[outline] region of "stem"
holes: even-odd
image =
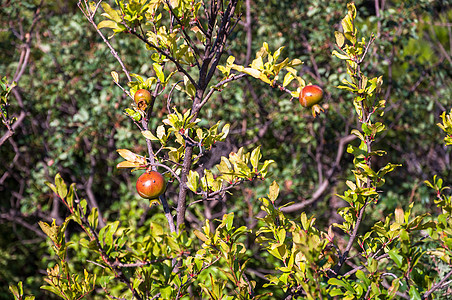
[[[436,284],[422,296],[422,299],[428,299],[428,298],[432,293],[443,285],[450,276],[452,276],[452,269],[443,279]]]
[[[170,230],[172,233],[176,232],[176,229],[174,223],[173,217],[170,210],[169,206],[167,202],[165,193],[159,197],[159,198],[162,204],[164,211],[165,216],[167,219],[170,229]]]
[[[116,51],[98,28],[94,21],[94,18],[95,12],[91,14],[90,15],[89,10],[85,11],[82,7],[81,2],[80,0],[77,5],[89,22],[90,22],[97,32],[101,37],[105,44],[109,47],[110,51],[120,64],[123,71],[126,75],[129,82],[132,81],[132,80],[128,71],[121,59]],[[88,2],[84,1],[86,6],[88,7],[87,3]],[[99,5],[101,1],[99,1],[97,5],[98,6]]]
[[[366,201],[365,205],[361,208],[360,212],[351,236],[350,237],[349,241],[338,263],[334,269],[334,276],[332,277],[337,277],[340,270],[343,265],[348,258],[348,255],[351,249],[355,239],[362,220],[364,215],[365,209],[367,206],[369,202]]]
[[[186,197],[188,189],[186,185],[187,180],[189,171],[190,171],[192,162],[191,157],[193,153],[193,146],[187,146],[185,151],[185,155],[181,174],[181,178],[179,194],[178,198],[177,211],[177,231],[179,234],[179,229],[181,225],[185,223],[186,201]]]
[[[357,236],[358,231],[364,216],[365,210],[371,200],[367,197],[363,206],[359,210],[358,217],[356,221],[354,226],[353,231],[347,244],[339,261],[333,270],[333,277],[337,277],[341,268],[344,264],[348,258],[349,253]],[[356,66],[355,73],[359,79],[358,88],[362,89],[362,74],[360,66],[370,46],[376,38],[372,37],[367,46],[360,60],[355,60]],[[367,107],[365,98],[361,105],[362,118],[359,122],[362,124],[370,122],[370,113],[371,109]],[[372,150],[372,140],[369,135],[365,134],[365,141],[367,149],[367,154],[366,165],[370,168],[372,167],[370,154]],[[365,185],[366,188],[372,188],[372,182],[368,175]]]

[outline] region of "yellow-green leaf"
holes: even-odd
[[[129,161],[133,161],[132,162],[136,160],[137,159],[137,155],[129,150],[127,149],[117,149],[117,151],[121,157],[122,156],[125,160]]]
[[[124,161],[119,163],[118,163],[116,167],[119,169],[130,168],[140,167],[138,166],[142,165],[138,162]]]
[[[288,72],[285,76],[283,82],[283,87],[286,87],[295,77],[292,73]]]
[[[193,232],[198,238],[204,242],[206,242],[208,240],[207,236],[198,230],[195,229]]]
[[[104,28],[119,29],[120,29],[116,22],[109,20],[104,20],[100,22],[97,27],[98,27],[98,29]]]
[[[277,198],[279,194],[279,186],[276,181],[273,181],[269,189],[269,193],[268,196],[271,201],[274,202]]]
[[[112,70],[111,74],[115,83],[118,83],[119,81],[119,76],[117,72],[113,71]]]
[[[332,55],[333,55],[339,58],[340,59],[344,60],[348,60],[351,58],[348,55],[342,54],[335,50],[333,50]]]
[[[160,140],[152,134],[153,133],[148,130],[145,131],[143,131],[141,132],[143,136],[147,139],[152,140]]]
[[[341,47],[343,46],[345,41],[345,37],[344,37],[343,33],[336,31],[335,30],[335,35],[336,43],[339,48],[343,48]]]
[[[117,11],[112,8],[111,7],[110,5],[105,2],[102,2],[101,5],[105,12],[105,13],[101,15],[108,17],[116,22],[120,22],[122,21],[120,16]]]

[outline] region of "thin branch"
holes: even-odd
[[[164,211],[165,216],[167,219],[170,229],[170,230],[172,233],[176,232],[176,229],[174,223],[173,217],[170,210],[169,206],[167,202],[165,193],[163,193],[159,198],[162,204]]]
[[[407,293],[402,293],[398,291],[397,290],[395,294],[399,297],[405,299],[410,299],[409,295],[405,294]],[[391,287],[387,281],[386,281],[384,277],[383,280],[380,281],[383,287],[387,289],[390,289]],[[387,274],[389,273],[384,273]],[[369,298],[364,298],[367,299]]]
[[[251,0],[247,0],[245,1],[246,11],[246,19],[245,28],[247,39],[247,48],[244,65],[248,65],[250,61],[251,57],[252,45],[252,30],[251,11]]]
[[[364,214],[367,205],[371,202],[367,201],[360,210],[359,213],[356,223],[347,245],[343,253],[334,269],[334,273],[337,275],[339,271],[345,262],[348,258],[348,255],[352,247],[354,242],[357,235],[358,230],[361,224]]]
[[[31,50],[30,48],[32,40],[32,33],[35,26],[40,18],[40,13],[41,7],[43,3],[43,0],[41,0],[41,1],[36,10],[34,14],[32,23],[28,32],[24,37],[25,39],[24,49],[21,55],[22,64],[19,64],[17,68],[16,72],[12,80],[18,82],[19,80],[22,76],[28,63],[29,57]]]
[[[118,261],[115,261],[114,266],[122,267],[127,268],[141,267],[144,266],[160,262],[163,262],[167,260],[171,260],[174,258],[170,257],[162,257],[164,258],[159,258],[154,260],[137,262],[135,263],[122,263]]]
[[[207,200],[211,199],[211,198],[221,194],[235,187],[244,181],[245,180],[241,180],[234,183],[227,187],[223,188],[220,190],[215,192],[209,193],[198,193],[200,194],[204,194],[204,197],[201,199],[191,202],[188,206]]]
[[[11,127],[12,130],[8,130],[0,139],[0,146],[7,140],[15,133],[15,129],[22,123],[27,115],[27,113],[23,111],[21,111],[21,112],[17,118],[17,119],[13,124]]]
[[[201,102],[199,105],[199,109],[200,108],[205,105],[215,91],[217,91],[218,88],[227,83],[232,81],[237,80],[243,77],[247,76],[248,75],[243,73],[238,75],[233,74],[231,77],[224,80],[223,80],[215,85],[216,86],[211,87],[211,89]]]
[[[6,130],[8,131],[0,138],[0,146],[7,140],[12,136],[14,135],[14,131],[10,130]]]
[[[365,268],[366,265],[367,267],[367,262],[365,262],[364,265],[361,265],[354,268],[343,275],[343,277],[346,277],[351,275],[355,273],[359,270],[361,270]],[[374,259],[378,261],[382,259],[390,257],[389,256],[389,254],[384,254]]]
[[[329,185],[332,178],[339,167],[346,145],[355,139],[357,137],[354,135],[349,135],[342,137],[339,141],[338,150],[335,161],[332,167],[328,171],[324,180],[318,187],[316,191],[313,193],[311,198],[301,203],[297,203],[286,207],[281,208],[281,211],[285,213],[289,213],[297,211],[303,209],[307,206],[310,205],[319,199],[321,195],[325,192]]]
[[[173,10],[173,8],[168,0],[165,1],[170,11],[179,25],[180,25],[183,35],[184,39],[189,47],[193,50],[194,54],[196,54],[199,59],[201,56],[198,49],[196,48],[195,43],[193,43],[190,37],[187,33],[181,21],[176,15]],[[198,70],[200,67],[197,59],[195,59]]]
[[[95,10],[91,15],[88,10],[86,11],[82,8],[81,4],[81,0],[79,0],[78,4],[77,4],[79,8],[87,19],[92,25],[100,36],[109,49],[112,54],[120,64],[123,71],[126,75],[129,82],[133,80],[130,76],[129,72],[125,66],[122,60],[119,56],[115,49],[112,46],[107,39],[98,28],[94,21],[94,16],[96,12]],[[101,1],[99,1],[96,6],[96,10],[99,5]],[[88,5],[86,1],[84,1],[86,6],[87,5]]]
[[[229,3],[227,8],[225,12],[224,11],[223,21],[221,25],[216,39],[212,47],[212,54],[215,53],[215,57],[213,61],[209,71],[205,79],[207,84],[210,81],[214,73],[222,55],[226,40],[228,36],[231,32],[238,22],[238,19],[235,24],[231,26],[231,20],[235,13],[235,10],[238,2],[233,0]]]
[[[248,285],[249,289],[249,294],[252,300],[253,297],[254,298],[255,295],[253,287],[251,283],[245,273],[244,271],[242,274],[242,275],[244,279]]]
[[[433,27],[431,26],[429,26],[430,33],[437,39],[437,42],[435,43],[438,47],[440,51],[451,65],[452,65],[452,59],[450,55],[449,55],[444,47],[441,42],[440,42],[438,37]],[[433,43],[433,38],[432,41]]]
[[[176,181],[177,179],[180,183],[181,181],[180,177],[176,174],[174,170],[169,167],[165,165],[160,163],[157,163],[153,162],[155,163],[150,163],[151,166],[161,167],[164,168],[170,172],[176,179]]]
[[[0,215],[0,219],[9,220],[7,221],[13,222],[22,226],[32,231],[37,235],[42,238],[46,239],[47,237],[41,230],[34,226],[30,224],[24,220],[18,215],[17,214],[13,215],[5,213],[1,214]]]
[[[181,225],[185,223],[186,200],[187,192],[186,182],[188,181],[188,174],[190,170],[192,162],[193,146],[187,146],[185,150],[183,164],[181,172],[181,180],[179,188],[179,192],[177,204],[177,231],[179,234],[179,229]]]
[[[358,65],[362,63],[363,62],[366,55],[368,51],[368,50],[373,42],[375,41],[375,37],[373,35],[367,44],[365,48],[364,52],[359,60],[360,61],[356,61]]]
[[[124,22],[123,21],[123,25],[128,29],[130,33],[134,35],[142,41],[144,42],[150,47],[154,49],[159,53],[163,55],[169,59],[170,61],[174,63],[178,71],[182,72],[189,80],[194,86],[197,90],[198,89],[198,85],[197,83],[191,76],[171,54],[167,51],[162,50],[161,48],[151,43],[145,38],[139,34],[136,30],[131,28]]]
[[[22,62],[23,63],[18,65],[16,73],[13,78],[13,81],[19,81],[19,80],[22,76],[26,68],[28,63],[29,57],[31,51],[29,43],[28,43],[26,44],[25,44],[23,52],[24,53],[24,57]]]
[[[208,264],[203,266],[204,267],[195,274],[193,274],[194,276],[188,278],[179,288],[178,295],[177,293],[176,299],[180,299],[181,295],[180,293],[182,288],[187,285],[193,280],[197,278],[201,272],[202,272],[213,265],[221,259],[221,256],[218,256],[215,260]]]
[[[41,0],[34,13],[32,23],[28,31],[25,35],[22,34],[18,37],[26,42],[22,45],[22,49],[18,65],[15,73],[13,77],[13,81],[18,82],[24,73],[28,63],[31,51],[31,45],[32,41],[33,31],[37,23],[40,18],[40,13],[43,2],[43,0]],[[14,124],[10,127],[10,123],[11,119],[6,121],[7,132],[0,138],[0,146],[7,140],[15,133],[15,129],[22,123],[27,113],[22,110],[18,118]],[[19,93],[15,87],[12,91],[15,95],[20,107],[23,109],[23,105]]]
[[[432,293],[438,289],[446,282],[448,278],[452,276],[452,269],[448,274],[447,273],[443,279],[442,279],[429,290],[422,296],[422,299],[427,299]]]
[[[178,84],[184,81],[185,80],[180,80],[174,84],[170,91],[168,95],[167,102],[167,106],[168,114],[171,110],[170,106],[172,94],[174,90]]]
[[[102,229],[106,225],[103,219],[103,215],[101,211],[93,191],[92,188],[93,183],[94,179],[94,169],[95,171],[96,163],[94,157],[91,153],[90,156],[90,164],[91,168],[89,177],[86,183],[86,190],[87,196],[90,202],[91,206],[97,208],[98,214],[98,219],[99,225]]]

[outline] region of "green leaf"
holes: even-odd
[[[284,243],[284,242],[286,238],[286,230],[284,228],[280,228],[282,229],[277,230],[277,235],[279,244],[280,243]]]
[[[63,199],[66,197],[67,193],[67,186],[59,173],[57,173],[55,177],[55,183],[58,195]]]
[[[9,289],[13,295],[15,299],[16,300],[20,300],[20,298],[22,295],[22,293],[19,293],[18,288],[14,286],[11,285],[10,284]],[[23,282],[19,282],[20,285]]]
[[[331,278],[328,280],[328,284],[332,285],[341,286],[345,288],[349,291],[353,293],[355,292],[355,291],[351,285],[347,282],[344,280],[340,280],[336,278]]]
[[[217,140],[220,141],[224,141],[228,135],[229,133],[230,128],[230,124],[228,123],[223,126],[221,135],[219,139]]]
[[[199,178],[200,177],[198,172],[191,170],[190,171],[187,180],[187,187],[192,191],[196,193],[198,188]]]
[[[276,181],[273,181],[269,189],[269,193],[268,196],[271,201],[274,202],[277,198],[279,194],[279,186]]]
[[[260,160],[262,156],[260,150],[261,146],[259,146],[252,151],[250,160],[253,167],[256,172],[259,164],[259,160]]]
[[[58,194],[57,189],[55,185],[47,181],[45,181],[45,184],[52,189],[52,191],[56,194]]]
[[[356,277],[362,281],[366,286],[369,286],[370,285],[370,281],[362,270],[358,270],[356,273]]]
[[[151,131],[147,130],[145,131],[141,131],[142,134],[146,139],[158,141],[159,139],[153,135]]]
[[[111,71],[111,74],[115,83],[118,83],[119,81],[119,76],[117,72],[113,71]]]
[[[198,230],[195,229],[193,232],[198,238],[204,242],[206,242],[208,239],[206,235]]]
[[[351,59],[348,55],[342,54],[335,50],[333,50],[332,55],[333,55],[337,57],[342,60],[349,60]]]
[[[154,69],[158,78],[162,83],[166,81],[165,80],[163,70],[163,66],[159,64],[155,63],[154,62],[153,67]]]
[[[258,57],[252,61],[251,68],[258,70],[263,70],[264,65],[263,62],[262,57]]]
[[[266,160],[263,164],[259,166],[259,168],[258,172],[264,177],[267,175],[269,168],[271,164],[275,163],[275,161],[273,160]]]
[[[399,268],[402,266],[403,262],[403,256],[402,256],[398,253],[398,249],[391,249],[388,253],[389,257],[396,263]]]
[[[393,280],[391,286],[388,290],[388,293],[389,299],[392,299],[396,294],[399,289],[400,284],[400,280],[401,279],[397,278]]]
[[[163,299],[171,299],[173,288],[170,286],[168,286],[164,288],[160,288],[159,290]]]
[[[131,162],[138,161],[140,159],[136,154],[131,151],[127,149],[117,149],[118,154],[126,160]]]
[[[102,20],[97,26],[98,29],[107,28],[116,29],[114,30],[119,30],[121,29],[116,22],[109,20]]]
[[[403,166],[400,164],[396,164],[388,163],[387,165],[382,168],[378,171],[378,176],[381,177],[382,177],[388,173],[393,171],[396,167],[398,167]]]
[[[226,214],[223,217],[223,222],[226,226],[226,228],[229,232],[230,231],[233,225],[234,215],[233,211],[232,213]]]
[[[283,80],[283,87],[286,87],[294,78],[295,80],[295,75],[289,72],[287,72]]]
[[[274,61],[276,62],[278,59],[282,51],[285,47],[283,46],[279,48],[274,52],[273,57]]]
[[[343,33],[336,31],[335,30],[335,35],[336,43],[339,48],[343,48],[341,47],[343,46],[345,41],[345,37],[344,37]]]
[[[41,286],[41,289],[43,289],[51,292],[55,294],[64,299],[67,299],[67,297],[60,292],[56,287],[50,286]]]
[[[414,285],[411,285],[409,292],[410,300],[421,300],[421,296],[418,291]]]
[[[119,22],[123,21],[122,20],[120,16],[116,10],[112,9],[110,5],[105,2],[102,2],[101,5],[105,12],[101,15],[111,19],[118,23]]]
[[[329,295],[334,297],[335,296],[339,296],[344,294],[344,293],[341,289],[337,288],[333,288],[335,289],[332,289],[330,293],[329,294]]]
[[[98,212],[97,207],[94,207],[91,211],[90,215],[88,217],[88,221],[90,225],[93,229],[96,229],[98,224]]]

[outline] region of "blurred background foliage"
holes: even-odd
[[[58,171],[67,182],[76,182],[80,195],[98,204],[106,221],[119,220],[132,227],[140,227],[151,220],[165,222],[160,206],[151,208],[135,192],[134,184],[137,174],[115,170],[115,165],[121,160],[115,150],[125,147],[139,153],[145,151],[144,139],[123,112],[132,102],[114,83],[110,75],[113,70],[120,72],[120,67],[104,43],[77,8],[77,0],[55,1],[8,0],[0,2],[0,75],[13,79],[21,66],[23,49],[29,47],[29,59],[10,100],[12,113],[26,112],[26,117],[13,134],[0,148],[0,299],[9,299],[7,285],[23,280],[26,291],[40,298],[52,297],[39,289],[49,260],[49,244],[37,225],[38,220],[62,222],[66,212],[43,182],[51,180]],[[256,0],[250,2],[251,27],[244,13],[227,50],[241,64],[249,64],[265,40],[272,50],[285,45],[284,56],[303,60],[301,76],[308,82],[322,86],[327,93],[323,105],[326,111],[316,119],[294,99],[257,81],[247,79],[229,84],[228,88],[212,99],[202,112],[203,124],[231,123],[231,131],[227,140],[214,148],[205,164],[211,167],[220,157],[243,146],[249,149],[261,144],[264,158],[276,160],[272,178],[281,186],[280,205],[288,202],[305,203],[304,208],[289,210],[295,216],[303,210],[318,217],[318,226],[325,227],[339,219],[335,211],[344,204],[335,194],[343,191],[345,180],[351,177],[351,160],[340,141],[346,139],[358,122],[353,116],[353,105],[349,95],[335,88],[346,75],[341,61],[330,56],[334,46],[334,32],[338,28],[346,5],[346,1]],[[365,68],[369,75],[384,74],[384,97],[387,101],[385,124],[391,130],[376,146],[388,152],[387,160],[404,165],[389,177],[373,219],[381,218],[399,206],[415,201],[415,210],[422,212],[436,209],[423,182],[436,174],[444,178],[446,183],[452,183],[451,151],[441,145],[442,135],[436,124],[440,114],[452,105],[452,1],[413,0],[373,1],[356,1],[363,35],[368,36],[374,33],[377,38],[370,50]],[[257,198],[265,195],[270,182],[256,182],[237,189],[222,202],[206,207],[190,206],[188,216],[188,226],[197,227],[204,218],[218,218],[226,212],[235,212],[236,219],[252,227],[254,218],[260,210]],[[148,77],[152,74],[152,62],[142,43],[125,35],[118,35],[110,40],[131,72]],[[253,278],[265,274],[265,266],[274,262],[267,257],[254,257],[249,263]],[[166,100],[164,94],[157,101],[158,108],[150,127],[155,128],[166,112]],[[168,193],[170,204],[174,204],[177,186],[170,186]],[[72,251],[72,264],[82,261],[83,253]],[[182,109],[187,98],[176,95],[174,104]],[[260,252],[249,240],[250,255]],[[375,159],[376,166],[383,166],[388,162]]]

